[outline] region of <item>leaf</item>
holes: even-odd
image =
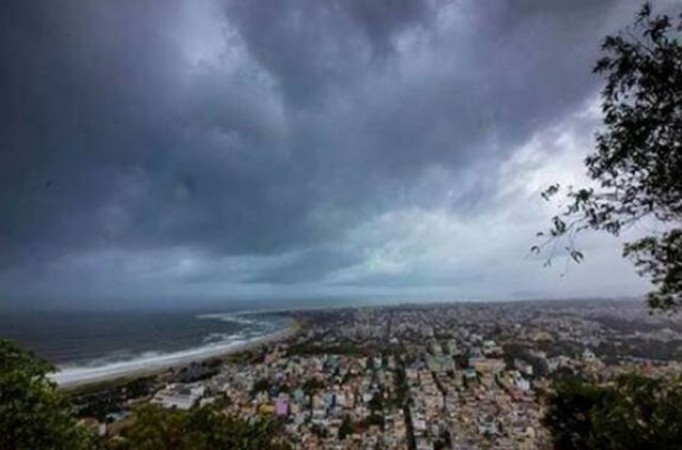
[[[584,259],[584,257],[583,253],[577,250],[571,250],[570,253],[571,258],[577,263],[581,263]]]

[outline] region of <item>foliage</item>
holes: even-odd
[[[353,422],[349,415],[345,415],[339,428],[338,437],[339,440],[344,440],[346,437],[351,435],[356,432],[356,426]]]
[[[650,277],[656,289],[649,295],[648,302],[652,308],[675,309],[682,301],[682,231],[679,227],[682,219],[682,43],[679,38],[682,27],[682,13],[677,23],[669,15],[654,15],[649,4],[645,4],[633,25],[617,35],[606,37],[602,47],[604,55],[596,64],[594,72],[605,77],[606,83],[601,96],[604,127],[596,134],[596,150],[584,160],[589,176],[597,183],[597,188],[569,189],[568,196],[569,202],[566,210],[552,219],[552,228],[547,232],[538,234],[549,238],[545,244],[560,237],[568,239],[567,251],[575,261],[580,262],[584,255],[572,245],[575,234],[587,229],[601,230],[615,235],[644,218],[663,224],[666,230],[624,246],[624,256],[632,259],[641,275]],[[559,192],[559,185],[553,185],[542,194],[546,199]],[[541,245],[531,248],[536,252],[541,251]]]
[[[264,391],[266,392],[270,390],[271,386],[271,384],[268,378],[261,378],[255,382],[250,392],[250,394],[252,397],[259,393]]]
[[[122,439],[115,439],[105,444],[100,442],[86,429],[78,425],[72,408],[55,384],[47,378],[47,374],[54,369],[49,363],[5,340],[0,340],[0,450],[92,450],[104,446],[111,450],[195,450],[236,449],[283,450],[291,448],[284,436],[281,423],[273,420],[263,419],[248,422],[225,415],[215,404],[190,411],[166,410],[150,405],[143,406],[135,412],[132,423],[124,429]]]
[[[599,386],[575,379],[556,383],[554,394],[550,395],[544,423],[550,431],[554,442],[554,448],[558,450],[596,449],[603,450],[632,450],[645,448],[650,450],[682,448],[682,379],[667,380],[647,377],[635,374],[620,376],[613,385]]]
[[[77,424],[71,407],[54,383],[47,378],[47,374],[54,369],[50,364],[31,353],[23,350],[10,341],[0,339],[0,450],[74,450],[90,448],[94,445],[94,439],[87,430]]]
[[[372,426],[377,426],[383,429],[384,423],[384,416],[375,412],[373,412],[361,421],[359,425],[362,428],[368,428]]]
[[[397,362],[397,367],[395,373],[395,384],[394,407],[403,407],[407,402],[409,394],[408,383],[406,376],[403,360],[400,357],[396,358]]]
[[[319,438],[324,439],[328,437],[328,432],[326,428],[321,425],[317,423],[313,423],[310,428],[311,433],[318,437]]]
[[[556,391],[550,396],[548,409],[543,422],[551,432],[556,450],[587,449],[591,448],[590,443],[594,441],[594,424],[592,420],[592,410],[603,406],[606,393],[605,389],[574,379],[559,383],[556,387]]]
[[[370,411],[373,413],[381,412],[383,409],[383,405],[382,396],[379,392],[375,392],[370,400],[368,404]]]
[[[202,450],[227,449],[244,450],[248,449],[271,450],[283,450],[291,448],[284,437],[280,422],[263,418],[250,422],[226,415],[214,406],[206,406],[190,411],[170,410],[151,405],[146,405],[135,411],[133,423],[122,431],[122,439],[112,441],[111,450]]]
[[[320,389],[324,388],[324,383],[316,378],[309,378],[303,385],[302,389],[306,395],[312,395],[316,393]]]
[[[119,412],[127,399],[138,399],[152,394],[157,388],[158,383],[156,377],[151,376],[129,380],[119,380],[112,382],[104,383],[94,386],[89,386],[87,390],[84,388],[74,391],[69,391],[69,395],[79,417],[93,417],[100,421],[105,421],[107,416],[111,413]]]

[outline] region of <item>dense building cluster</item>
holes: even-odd
[[[297,449],[543,449],[549,446],[549,437],[541,422],[544,412],[543,396],[553,379],[577,375],[603,382],[622,372],[637,370],[653,375],[679,370],[682,324],[679,319],[648,315],[639,302],[586,302],[483,304],[450,304],[288,312],[302,325],[299,333],[286,341],[267,345],[253,352],[211,366],[209,371],[197,370],[197,380],[161,375],[146,395],[117,404],[122,411],[147,400],[167,408],[186,409],[209,403],[218,404],[226,413],[247,419],[265,415],[281,421]],[[659,348],[655,354],[648,349]]]

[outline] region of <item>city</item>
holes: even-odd
[[[126,428],[132,409],[148,402],[166,408],[185,410],[208,404],[217,405],[224,413],[248,420],[268,416],[281,423],[295,448],[316,449],[550,449],[548,433],[543,426],[544,400],[553,380],[578,375],[603,384],[620,374],[635,371],[651,376],[666,376],[682,370],[682,321],[674,316],[650,315],[640,301],[522,302],[487,304],[462,303],[298,311],[286,313],[300,323],[298,334],[285,341],[264,345],[258,349],[132,382],[126,387],[115,383],[99,390],[78,390],[74,395],[82,414],[95,413],[81,420],[102,435],[114,438]]]
[[[0,2],[0,368],[0,450],[682,450],[682,1],[278,0],[10,1]]]

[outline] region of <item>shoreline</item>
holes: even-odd
[[[146,365],[142,362],[136,363],[141,365],[135,365],[134,361],[122,363],[119,368],[108,366],[77,369],[81,372],[71,373],[64,371],[59,371],[49,374],[49,378],[58,385],[60,389],[68,391],[105,383],[119,381],[124,382],[147,376],[160,375],[172,369],[178,369],[188,366],[193,363],[198,363],[213,359],[220,359],[237,354],[250,351],[264,345],[276,343],[290,338],[298,334],[301,329],[301,324],[298,320],[291,318],[292,323],[284,328],[269,334],[261,336],[250,341],[230,344],[223,347],[209,348],[201,351],[189,349],[184,352],[179,352],[159,355],[158,360],[149,360]]]

